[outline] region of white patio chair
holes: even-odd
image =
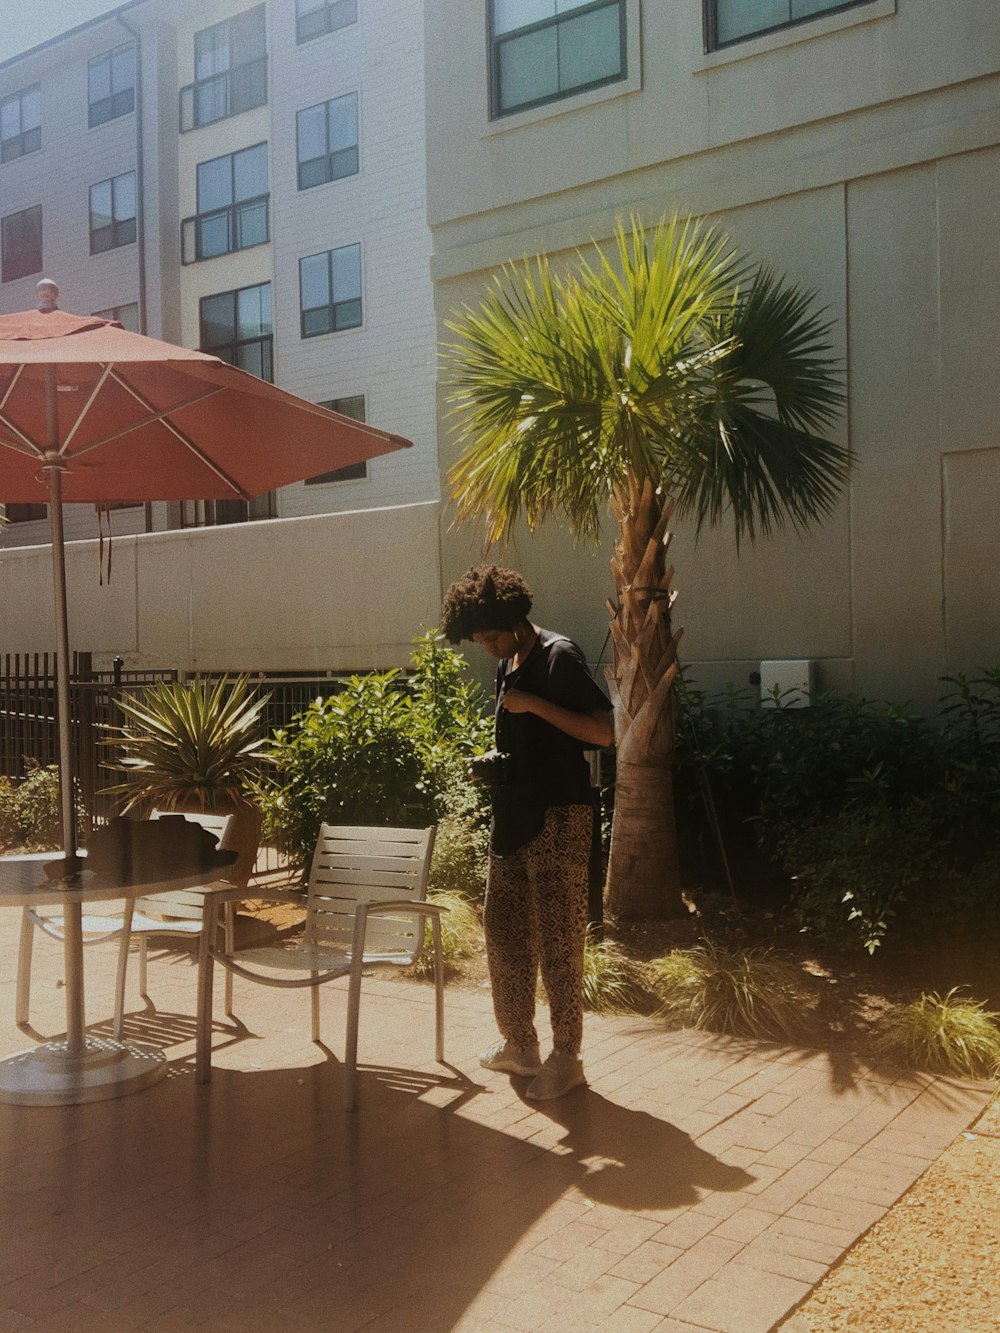
[[[122,921],[119,927],[120,941],[115,996],[114,1037],[120,1039],[123,1031],[125,991],[129,949],[132,942],[138,939],[140,964],[139,993],[148,1001],[147,941],[150,936],[196,937],[201,931],[206,892],[222,881],[189,889],[137,898],[126,902]],[[217,848],[226,848],[233,824],[233,815],[154,810],[148,815],[151,820],[182,814],[186,820],[197,823],[215,836]],[[227,950],[233,948],[237,897],[222,904],[222,925]],[[225,993],[225,1012],[233,1017],[232,978],[227,975]],[[240,883],[241,896],[245,896],[246,884]]]
[[[312,1040],[320,1041],[319,985],[349,975],[345,1056],[345,1110],[356,1106],[356,1070],[362,969],[377,963],[411,967],[422,952],[425,917],[431,920],[435,970],[436,1060],[443,1061],[443,963],[439,914],[448,909],[425,901],[435,829],[346,827],[322,824],[312,860],[307,889],[303,933],[295,946],[246,947],[237,951],[218,949],[210,924],[218,902],[230,902],[237,890],[212,892],[205,901],[205,923],[200,942],[196,1068],[196,1082],[207,1083],[211,1076],[213,963],[240,977],[269,987],[312,987]],[[268,901],[302,904],[301,895],[277,891],[256,895]],[[276,975],[289,972],[306,975]]]
[[[120,937],[119,959],[116,979],[114,1035],[120,1039],[123,1026],[124,994],[129,946],[132,936],[138,936],[140,944],[140,992],[147,997],[146,937],[151,934],[195,936],[201,929],[204,889],[200,887],[182,892],[164,894],[131,900],[110,900],[101,913],[87,913],[82,916],[83,942],[86,947]],[[51,909],[24,908],[22,914],[16,987],[15,1022],[23,1026],[29,1023],[31,972],[35,929],[59,941],[64,940],[64,921],[61,912]],[[185,818],[200,825],[216,836],[217,846],[224,846],[232,823],[232,816],[186,813]],[[228,942],[232,943],[234,902],[226,902],[224,923]],[[227,1013],[232,1014],[232,982],[226,988]],[[158,819],[171,812],[154,810],[149,818]]]

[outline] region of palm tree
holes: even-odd
[[[463,453],[448,474],[459,520],[485,521],[487,547],[508,537],[521,518],[531,527],[559,511],[577,538],[598,539],[608,505],[618,528],[612,564],[616,599],[609,602],[614,665],[606,671],[616,716],[617,784],[607,891],[608,908],[624,916],[668,915],[681,910],[672,788],[678,631],[673,628],[668,523],[673,512],[692,519],[696,532],[731,515],[737,541],[754,542],[787,522],[801,529],[832,511],[851,465],[848,449],[825,438],[844,402],[841,368],[832,355],[828,324],[814,308],[814,298],[762,267],[751,268],[721,232],[706,224],[674,217],[647,232],[638,218],[618,225],[611,259],[598,247],[563,276],[555,276],[545,258],[504,267],[477,308],[463,307],[447,325],[456,338],[445,350]]]

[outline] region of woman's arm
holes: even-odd
[[[581,743],[597,748],[611,745],[614,741],[613,715],[610,709],[597,709],[587,713],[578,713],[529,692],[514,688],[505,691],[500,700],[501,706],[511,713],[531,713]]]

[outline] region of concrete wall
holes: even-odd
[[[376,531],[368,511],[127,537],[114,540],[111,578],[101,586],[97,542],[71,542],[66,546],[70,641],[74,650],[93,652],[95,668],[106,669],[116,655],[124,658],[127,667],[175,667],[181,670],[348,671],[406,665],[413,637],[437,623],[440,606],[438,547],[439,506],[429,503],[380,510]],[[53,651],[52,577],[49,547],[9,550],[0,563],[0,653]]]
[[[847,364],[850,406],[837,435],[856,450],[859,464],[834,517],[805,536],[787,532],[738,558],[727,530],[694,535],[678,522],[673,551],[684,657],[707,686],[743,685],[763,657],[814,658],[821,685],[934,704],[938,674],[1000,662],[1000,575],[991,509],[1000,493],[1000,402],[995,371],[995,322],[1000,303],[1000,30],[994,0],[879,0],[706,55],[699,6],[633,2],[627,9],[631,33],[641,30],[641,77],[494,122],[487,120],[485,39],[481,5],[439,0],[427,7],[429,199],[439,328],[455,306],[476,300],[500,262],[544,252],[570,263],[575,248],[610,237],[617,217],[633,208],[650,222],[672,209],[716,218],[740,245],[815,291],[836,322],[836,343]],[[534,539],[523,532],[506,556],[535,584],[538,619],[576,635],[593,657],[604,640],[611,527],[599,553],[575,550],[552,520]],[[455,577],[480,549],[471,532],[451,533],[447,509],[442,535],[444,580]],[[455,456],[440,393],[443,464]]]

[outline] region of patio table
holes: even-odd
[[[53,879],[53,864],[64,859],[61,851],[0,857],[0,907],[40,907],[58,905],[63,909],[66,970],[67,1036],[0,1060],[0,1101],[28,1105],[68,1105],[117,1097],[150,1085],[167,1075],[166,1057],[160,1049],[147,1044],[86,1036],[84,1014],[82,904],[132,898],[198,887],[218,874],[218,866],[206,873],[206,867],[135,884],[82,868]]]

